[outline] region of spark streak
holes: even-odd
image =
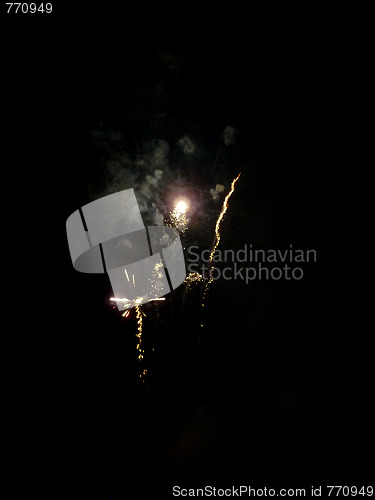
[[[138,353],[138,358],[141,362],[142,361],[144,356],[144,350],[142,346],[143,321],[143,316],[144,314],[139,305],[135,306],[136,311],[137,323],[138,331],[137,335],[136,335],[138,339],[137,349],[139,354]],[[141,378],[146,375],[147,371],[147,369],[143,369],[143,370],[140,375],[140,379]]]
[[[146,317],[146,315],[141,308],[142,301],[147,297],[138,297],[132,300],[127,298],[119,298],[113,297],[109,299],[116,302],[121,303],[129,307],[121,316],[128,318],[131,312],[131,308],[135,308],[137,321],[137,328],[138,332],[136,335],[138,339],[138,342],[136,347],[138,352],[138,359],[142,362],[144,355],[144,349],[142,344],[143,322],[143,316]],[[148,371],[144,367],[140,374],[140,378],[143,379],[142,382],[145,382],[144,377]],[[163,297],[159,298],[155,298],[149,300],[151,301],[163,301],[166,299]]]
[[[231,184],[231,188],[229,192],[226,196],[223,203],[222,208],[216,223],[215,228],[215,237],[213,246],[210,255],[209,260],[210,270],[212,270],[213,266],[212,264],[214,255],[219,244],[221,238],[220,231],[220,226],[225,214],[228,209],[228,204],[229,200],[235,189],[235,185],[241,174],[240,172],[237,177],[233,180]],[[202,307],[204,307],[204,302],[209,286],[213,280],[211,272],[211,276],[205,286],[202,299]]]
[[[145,297],[137,297],[136,299],[132,299],[132,300],[125,298],[111,298],[110,300],[118,302],[121,302],[128,307],[128,310],[121,316],[127,317],[129,314],[131,308],[139,306],[143,301],[144,301]]]

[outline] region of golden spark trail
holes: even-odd
[[[215,228],[215,238],[211,253],[210,252],[209,262],[210,266],[209,267],[211,272],[213,266],[212,264],[214,255],[219,244],[221,238],[220,231],[220,226],[225,214],[228,209],[228,204],[229,200],[235,189],[235,185],[241,174],[240,172],[237,177],[233,180],[231,184],[231,188],[229,192],[226,196],[223,203],[222,208],[216,223]],[[202,299],[202,307],[204,307],[204,302],[210,283],[213,281],[212,274],[205,286]]]
[[[143,326],[143,316],[146,317],[146,315],[141,308],[141,302],[147,297],[138,297],[132,300],[125,298],[116,298],[114,297],[109,300],[127,305],[129,308],[121,315],[126,318],[130,316],[131,308],[134,308],[136,312],[137,324],[137,329],[138,331],[136,335],[138,339],[138,342],[136,347],[138,352],[138,359],[142,362],[144,355],[144,350],[142,342]],[[162,301],[167,300],[163,297],[151,299],[151,302]],[[148,369],[144,368],[143,369],[140,374],[141,380],[146,374]]]
[[[231,185],[231,189],[225,198],[223,204],[222,209],[219,216],[215,226],[215,242],[212,250],[210,255],[209,262],[212,264],[213,257],[219,244],[221,236],[220,235],[220,225],[222,221],[224,216],[228,209],[228,202],[235,189],[235,185],[241,174],[240,172],[239,175],[233,180]]]
[[[138,357],[139,360],[142,361],[144,356],[144,350],[142,346],[143,321],[143,316],[144,314],[142,310],[141,311],[141,306],[138,305],[135,307],[137,320],[138,328],[138,332],[136,336],[137,336],[138,340],[137,349],[139,354]],[[147,371],[148,370],[144,369],[143,370],[140,375],[140,379],[142,376],[146,375]]]

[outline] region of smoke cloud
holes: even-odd
[[[214,200],[217,200],[219,197],[221,195],[219,194],[224,192],[224,186],[220,184],[217,184],[215,188],[210,189],[210,193]]]
[[[185,135],[185,136],[178,140],[177,145],[181,148],[184,153],[184,154],[189,155],[193,154],[196,150],[196,148],[194,144],[189,137]]]
[[[156,139],[143,144],[130,147],[127,143],[127,138],[119,131],[103,130],[102,124],[92,132],[92,138],[95,146],[101,154],[101,163],[104,167],[105,185],[103,190],[102,177],[100,190],[92,194],[95,198],[133,187],[140,210],[145,219],[145,223],[152,225],[164,225],[164,217],[161,211],[161,204],[159,198],[159,192],[163,178],[170,173],[169,162],[168,158],[170,150],[168,142],[162,139]]]
[[[230,126],[226,126],[223,132],[223,137],[224,143],[227,147],[235,142],[235,138],[236,130],[234,127]]]

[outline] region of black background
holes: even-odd
[[[365,485],[370,484],[370,461],[371,331],[362,324],[364,305],[358,300],[363,287],[357,284],[358,259],[351,250],[358,242],[355,212],[359,196],[351,184],[356,167],[347,158],[353,136],[346,132],[353,125],[355,57],[350,26],[341,12],[294,8],[244,8],[239,2],[217,5],[132,2],[121,8],[110,3],[85,8],[54,2],[54,17],[3,16],[3,126],[5,133],[3,160],[3,193],[6,234],[4,247],[11,257],[2,262],[6,273],[4,305],[5,409],[9,417],[10,457],[16,471],[14,486],[34,483],[51,498],[150,498],[157,493],[168,499],[175,483],[190,488],[208,484],[224,487],[238,485],[295,487],[330,484]],[[221,232],[223,248],[238,248],[250,243],[267,248],[316,248],[317,263],[306,266],[302,281],[216,282],[209,293],[203,330],[198,298],[193,295],[181,313],[181,290],[159,307],[160,319],[145,318],[144,340],[149,349],[147,385],[139,384],[134,317],[124,321],[109,305],[110,286],[105,277],[80,274],[72,269],[65,233],[65,218],[89,200],[92,186],[99,191],[107,181],[89,134],[101,123],[109,129],[121,129],[130,142],[160,138],[172,142],[187,133],[199,138],[211,167],[224,126],[232,125],[240,132],[233,154],[221,172],[226,183],[242,172]],[[197,180],[212,175],[208,172],[192,167]],[[211,186],[221,180],[214,171]]]

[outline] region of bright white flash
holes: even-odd
[[[181,200],[176,204],[175,209],[175,211],[182,214],[186,213],[188,206],[186,202],[182,200]]]

